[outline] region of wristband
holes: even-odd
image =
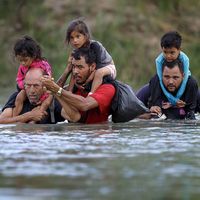
[[[56,94],[58,94],[56,95],[60,97],[62,95],[62,91],[63,89],[64,88],[60,87]]]

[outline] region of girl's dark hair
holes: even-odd
[[[89,42],[91,38],[91,34],[88,27],[85,22],[81,19],[80,18],[78,19],[73,20],[69,23],[66,33],[66,41],[69,45],[70,41],[70,37],[72,32],[75,31],[80,33],[86,36],[87,40],[86,45],[90,43]]]
[[[162,36],[161,41],[161,48],[170,48],[174,47],[178,49],[180,49],[182,41],[182,38],[180,34],[176,31],[171,31],[169,32],[168,32]]]
[[[14,55],[17,56],[30,57],[36,59],[42,59],[41,53],[41,49],[39,45],[34,39],[29,36],[23,36],[23,37],[17,40],[14,46]]]

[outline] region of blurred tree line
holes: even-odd
[[[42,48],[43,52],[43,56],[47,58],[53,67],[54,77],[57,78],[61,75],[66,65],[66,61],[71,49],[64,43],[67,25],[70,20],[80,17],[84,17],[91,30],[94,39],[99,40],[107,49],[112,56],[118,71],[117,78],[132,85],[134,88],[138,88],[149,81],[150,77],[155,73],[155,67],[154,60],[160,52],[160,38],[166,32],[172,30],[176,30],[181,33],[183,38],[182,49],[190,57],[190,65],[192,73],[199,81],[200,73],[199,67],[200,59],[199,52],[200,54],[200,1],[196,0],[142,0],[79,0],[75,1],[67,0],[33,0],[0,0],[0,87],[10,86],[15,84],[15,79],[19,63],[18,65],[13,56],[13,45],[18,38],[24,35],[29,35],[38,41]]]

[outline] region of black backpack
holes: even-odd
[[[128,85],[119,81],[115,80],[112,84],[115,86],[116,92],[114,97],[113,98],[111,107],[112,121],[115,123],[123,122],[127,122],[142,114],[149,112],[149,109],[145,107],[145,105],[138,99],[133,91],[133,89]]]

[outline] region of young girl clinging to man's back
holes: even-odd
[[[76,19],[76,20],[71,21],[68,26],[66,34],[66,42],[71,45],[73,49],[84,48],[89,48],[93,49],[96,55],[96,70],[94,74],[93,73],[94,78],[90,76],[87,82],[90,82],[93,79],[92,87],[90,93],[92,93],[101,85],[103,81],[103,77],[109,75],[114,79],[116,78],[116,69],[112,58],[110,55],[100,42],[93,40],[91,40],[91,35],[88,27],[84,21],[80,19]],[[71,70],[71,61],[69,56],[68,63],[68,64],[63,74],[60,78],[58,82],[62,87],[63,85],[67,78],[66,78]],[[73,84],[73,78],[71,75],[71,80],[69,86],[69,90],[72,90],[74,85]]]
[[[22,110],[23,106],[23,103],[26,98],[26,94],[24,88],[24,80],[26,72],[32,67],[39,68],[43,69],[46,74],[47,75],[51,76],[52,72],[51,67],[44,57],[43,59],[41,53],[41,49],[37,42],[32,38],[29,36],[25,36],[19,39],[18,39],[14,46],[14,54],[17,60],[19,61],[20,65],[18,69],[17,78],[16,77],[17,84],[17,88],[19,92],[16,98],[15,103],[15,107],[13,110],[13,116],[19,115]],[[47,109],[49,105],[51,100],[48,96],[50,96],[46,93],[41,97],[40,101],[42,102],[40,109],[46,110]]]

